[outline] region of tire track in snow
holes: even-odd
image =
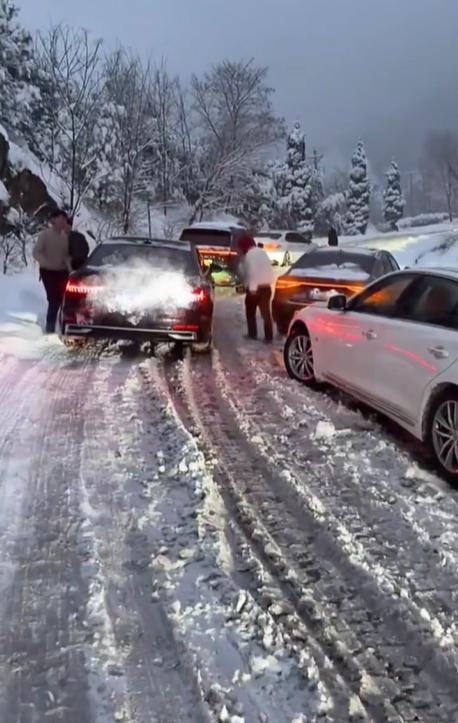
[[[349,690],[348,682],[340,675],[339,669],[328,656],[319,641],[313,637],[310,628],[304,626],[300,602],[296,612],[289,602],[291,578],[295,578],[292,572],[285,576],[285,562],[268,532],[259,522],[257,511],[239,493],[233,480],[215,474],[215,480],[228,513],[231,533],[230,543],[236,558],[240,559],[239,566],[245,577],[249,577],[251,582],[246,582],[252,595],[268,616],[272,618],[276,626],[284,631],[284,637],[300,664],[308,667],[321,682],[328,697],[324,709],[317,715],[320,721],[337,721],[346,720],[371,721],[375,719],[368,715],[360,698]],[[182,369],[176,372],[167,366],[164,370],[165,380],[177,414],[186,428],[205,437],[206,427],[202,425],[200,414],[191,391],[188,373]],[[219,457],[219,450],[208,441],[203,444],[211,467],[217,464],[214,455]]]
[[[140,526],[141,508],[133,500],[139,499],[140,481],[153,472],[140,454],[139,441],[143,434],[140,424],[143,392],[136,363],[114,360],[109,363],[101,359],[106,371],[98,380],[85,410],[85,439],[80,481],[85,519],[83,534],[92,570],[92,597],[89,601],[89,617],[99,630],[93,645],[95,667],[106,675],[106,688],[115,699],[119,720],[140,723],[160,723],[193,721],[200,723],[207,719],[200,702],[193,673],[188,667],[185,654],[178,649],[170,623],[162,606],[152,603],[153,581],[150,565],[153,549],[150,541]],[[102,442],[97,436],[100,429],[105,432]]]
[[[347,618],[350,632],[357,631],[360,639],[353,642],[355,657],[367,662],[365,666],[380,683],[386,700],[397,701],[399,711],[415,715],[415,705],[422,709],[422,720],[448,720],[449,711],[455,707],[456,697],[452,692],[453,671],[444,664],[429,665],[428,673],[432,673],[433,684],[429,685],[429,676],[425,672],[422,684],[419,679],[415,657],[428,661],[422,664],[428,667],[431,650],[436,648],[425,648],[418,634],[410,645],[410,632],[419,632],[405,625],[400,614],[393,614],[389,604],[390,598],[371,583],[370,576],[361,574],[334,539],[332,532],[328,532],[328,522],[321,505],[311,512],[302,504],[298,509],[286,491],[287,485],[272,473],[271,466],[237,429],[237,419],[227,410],[227,402],[221,399],[216,384],[212,383],[211,367],[199,367],[191,379],[198,409],[204,420],[205,429],[212,430],[218,453],[228,468],[234,467],[234,462],[227,455],[227,449],[240,461],[235,464],[234,478],[239,476],[242,489],[246,483],[243,478],[251,474],[251,486],[242,490],[245,497],[261,496],[251,504],[263,507],[261,488],[267,498],[267,509],[279,497],[282,503],[283,516],[277,526],[267,519],[274,539],[284,538],[280,543],[283,553],[297,546],[279,526],[292,529],[299,538],[301,526],[305,523],[312,535],[312,539],[305,537],[304,548],[315,546],[315,556],[307,562],[295,554],[297,567],[302,571],[304,564],[313,566],[312,572],[319,578],[308,582],[327,603],[327,613],[338,630]],[[417,695],[417,703],[402,704],[402,697],[409,698],[412,692]],[[364,646],[384,645],[381,652],[375,649],[376,656],[369,653]],[[422,687],[432,691],[432,702],[425,700]],[[319,573],[314,557],[321,560],[322,568]],[[359,575],[361,585],[357,591],[354,586]],[[415,650],[411,660],[405,648]],[[415,677],[404,664],[412,665]],[[392,673],[387,674],[385,667],[387,662]],[[362,594],[362,606],[357,601]],[[441,693],[445,699],[441,706]],[[444,707],[448,697],[448,710]],[[399,675],[399,686],[395,681]]]
[[[353,435],[347,426],[335,432],[329,440],[313,439],[313,431],[307,423],[298,427],[291,406],[287,407],[291,414],[284,415],[284,405],[309,400],[309,405],[303,411],[305,421],[312,419],[313,424],[324,421],[334,430],[333,421],[342,428],[342,420],[336,413],[332,421],[315,405],[322,395],[304,390],[286,380],[274,379],[275,388],[271,388],[267,373],[256,380],[248,371],[248,380],[239,372],[243,365],[230,333],[219,339],[224,361],[216,365],[220,381],[236,410],[241,424],[251,424],[251,432],[280,464],[291,471],[300,480],[305,468],[312,466],[319,474],[308,475],[307,486],[313,485],[314,492],[339,519],[343,519],[356,540],[383,566],[386,588],[412,602],[425,627],[429,626],[439,643],[451,656],[455,653],[458,641],[458,632],[453,612],[455,608],[453,596],[457,581],[458,551],[458,527],[455,516],[449,512],[450,505],[456,507],[455,495],[450,489],[450,498],[438,491],[434,498],[435,509],[431,509],[431,498],[425,500],[423,493],[414,499],[409,481],[396,485],[396,472],[401,478],[406,469],[397,459],[391,460],[388,473],[385,446],[381,444],[381,454],[377,452],[377,438],[372,435]],[[344,411],[342,416],[356,422],[361,421],[360,415]],[[278,421],[286,417],[287,435],[278,430]],[[447,543],[447,551],[443,554],[437,543],[440,536]],[[262,415],[262,425],[257,424],[256,415]]]
[[[191,607],[189,597],[187,611],[177,622],[195,651],[196,665],[203,670],[203,677],[211,694],[215,686],[232,690],[242,703],[244,719],[285,721],[300,720],[302,715],[311,723],[334,721],[332,713],[328,714],[333,702],[329,700],[329,687],[335,692],[343,682],[337,682],[329,661],[323,661],[320,650],[318,657],[323,667],[319,670],[308,645],[297,642],[305,638],[300,620],[292,614],[286,615],[278,603],[283,601],[282,591],[277,589],[267,571],[242,549],[244,537],[240,528],[234,528],[232,518],[228,523],[226,509],[210,472],[203,479],[201,510],[196,510],[200,533],[198,546],[203,555],[204,575],[196,564],[196,586],[199,592]],[[185,399],[178,394],[178,382],[174,374],[175,366],[167,362],[159,368],[150,364],[148,375],[154,385],[162,389],[172,416],[186,432],[193,449],[197,450],[196,442],[189,430],[194,426]],[[219,631],[210,650],[205,639],[214,629]],[[201,627],[200,638],[189,627],[191,621]],[[251,571],[255,565],[260,576],[247,575],[247,565]],[[269,583],[268,593],[272,596],[268,605],[263,604]],[[232,597],[234,601],[228,610],[227,597]],[[198,451],[198,459],[204,464],[202,454]],[[228,668],[232,670],[233,676],[228,675]],[[211,685],[211,678],[218,682]]]
[[[302,438],[298,439],[294,429],[283,441],[284,450],[280,453],[277,427],[280,410],[277,405],[253,398],[247,393],[240,403],[240,389],[235,389],[236,379],[217,360],[215,367],[223,394],[234,411],[241,425],[268,457],[293,475],[299,488],[306,468],[307,487],[336,519],[343,521],[348,531],[344,532],[343,538],[353,537],[353,556],[360,559],[366,570],[375,575],[380,586],[413,605],[415,614],[422,618],[426,627],[430,620],[431,631],[441,647],[451,655],[455,654],[458,636],[451,609],[445,602],[444,593],[453,591],[457,583],[456,567],[442,565],[438,547],[407,513],[408,509],[403,500],[394,496],[384,470],[379,471],[371,465],[368,453],[362,450],[359,465],[366,466],[370,480],[368,484],[350,458],[356,456],[346,436],[335,433],[330,440],[313,439],[313,432],[303,429]],[[426,603],[422,597],[423,590],[438,591],[437,600],[430,594]],[[256,413],[263,415],[262,428],[256,421]],[[365,487],[365,495],[361,494],[361,485]]]
[[[85,664],[85,631],[80,617],[84,588],[80,576],[80,567],[75,544],[78,521],[77,506],[72,487],[74,469],[78,467],[79,441],[78,412],[82,405],[91,375],[90,367],[86,368],[87,360],[72,372],[71,366],[63,361],[44,359],[29,370],[29,385],[21,384],[23,414],[20,436],[15,436],[10,451],[10,460],[20,459],[22,482],[25,498],[21,514],[21,531],[12,545],[11,556],[14,562],[14,579],[5,592],[5,616],[0,629],[0,645],[3,676],[1,719],[5,723],[30,720],[63,720],[72,723],[91,720],[91,713]]]

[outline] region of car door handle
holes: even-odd
[[[369,340],[374,340],[378,337],[377,336],[376,332],[372,330],[367,330],[369,331],[363,331],[362,334]]]
[[[442,346],[438,346],[436,347],[432,347],[428,348],[428,352],[435,356],[435,357],[439,359],[443,359],[448,358],[449,354],[449,352]]]

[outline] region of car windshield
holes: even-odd
[[[181,240],[191,241],[197,245],[208,245],[220,247],[231,247],[231,232],[228,230],[206,229],[194,228],[188,228],[183,231],[181,235]]]
[[[278,240],[282,237],[282,233],[273,233],[275,232],[270,233],[264,232],[266,233],[260,233],[256,234],[256,238],[261,238],[274,240]]]
[[[162,271],[178,271],[188,274],[195,273],[195,269],[192,254],[187,250],[179,248],[175,249],[167,246],[123,244],[102,244],[96,248],[88,260],[88,264],[92,267],[110,267],[147,265],[152,268]]]
[[[303,255],[289,271],[290,275],[300,276],[329,277],[335,278],[336,276],[348,279],[355,278],[362,279],[367,279],[371,276],[373,269],[375,257],[368,254],[360,254],[344,250],[329,251],[327,250],[321,250],[313,251]]]

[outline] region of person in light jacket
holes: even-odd
[[[271,262],[265,250],[257,246],[253,238],[248,235],[243,235],[238,240],[238,250],[242,258],[241,269],[246,291],[245,307],[249,339],[257,339],[257,326],[256,315],[259,308],[264,324],[265,342],[270,343],[273,339],[273,325],[271,307],[272,295],[275,277]]]
[[[48,303],[48,308],[46,324],[46,333],[54,333],[59,309],[62,303],[70,270],[69,235],[71,227],[67,214],[61,210],[56,210],[52,215],[52,225],[40,233],[33,250],[33,257],[39,263],[40,277],[45,289]]]

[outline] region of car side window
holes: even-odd
[[[374,279],[376,279],[386,274],[385,269],[383,258],[383,257],[379,256],[375,261],[373,266],[372,277]]]
[[[294,233],[290,232],[292,233],[287,233],[285,239],[287,242],[304,244],[305,242],[306,244],[306,239],[298,233]]]
[[[380,316],[394,316],[397,306],[402,297],[407,293],[413,282],[413,277],[406,275],[383,280],[378,284],[362,292],[354,299],[348,309],[354,312],[369,314]]]
[[[387,270],[386,273],[389,273],[393,271],[399,270],[399,268],[393,257],[389,254],[386,254],[384,258],[385,258],[385,262]]]
[[[452,329],[458,330],[458,282],[453,280],[436,276],[423,277],[412,298],[402,314],[402,318],[421,323],[434,325]]]

